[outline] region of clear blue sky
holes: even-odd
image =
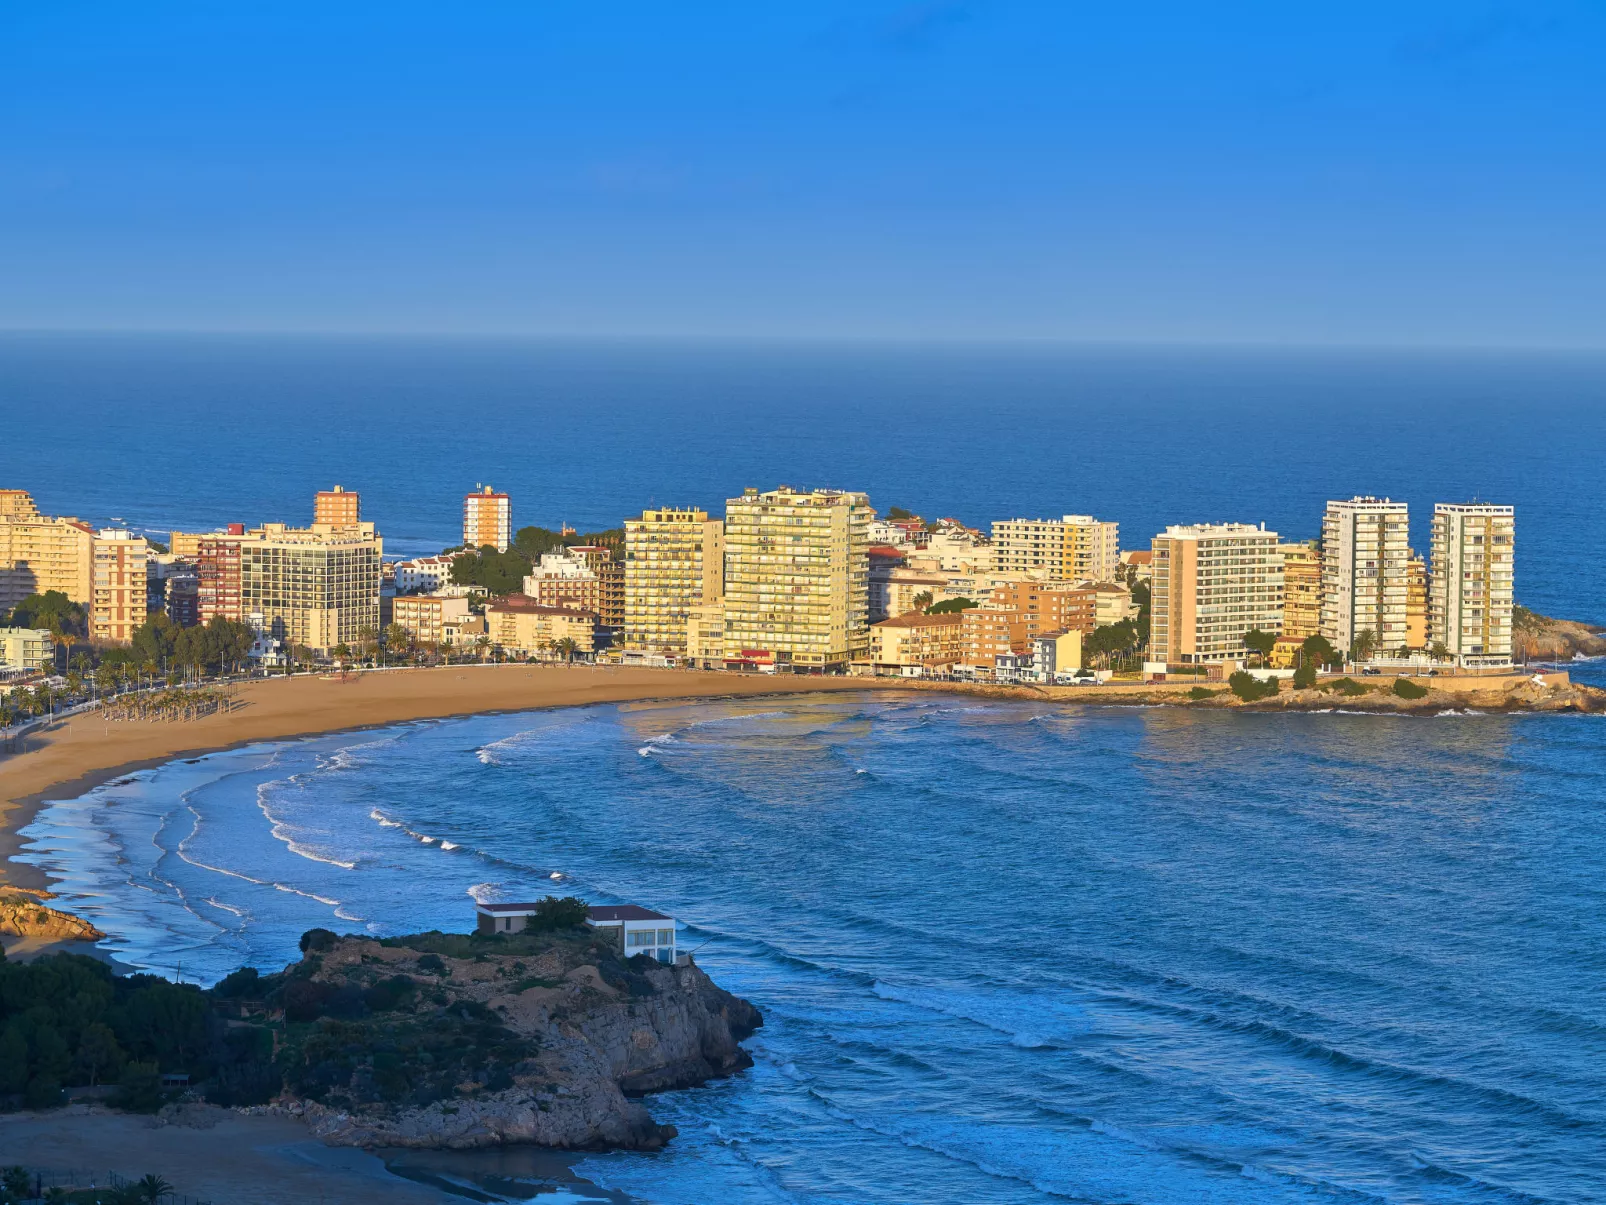
[[[149,3],[0,0],[0,327],[957,337],[1606,346],[1606,14],[1599,3],[1200,3],[944,0],[845,3],[377,2]]]

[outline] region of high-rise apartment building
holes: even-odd
[[[747,664],[773,663],[803,670],[845,669],[850,662],[864,659],[868,651],[868,525],[872,512],[866,494],[829,490],[803,492],[784,486],[769,492],[747,489],[741,497],[728,500],[726,523],[725,635],[728,661]]]
[[[1152,540],[1151,613],[1150,658],[1174,664],[1195,664],[1247,657],[1244,635],[1252,630],[1281,635],[1283,614],[1283,569],[1277,534],[1249,524],[1228,523],[1170,527]]]
[[[488,545],[503,553],[508,550],[512,537],[510,505],[510,495],[493,492],[492,486],[486,485],[465,496],[463,510],[463,544],[476,550]]]
[[[1322,580],[1322,564],[1319,544],[1315,541],[1279,545],[1283,558],[1284,586],[1284,613],[1282,634],[1289,639],[1302,640],[1320,633]]]
[[[65,594],[71,601],[88,606],[93,599],[93,555],[94,529],[74,518],[41,516],[28,492],[21,490],[0,491],[0,610],[9,609],[31,594],[55,590]]]
[[[1001,574],[1021,574],[1045,579],[1077,582],[1113,580],[1119,558],[1118,523],[1097,520],[1088,515],[1067,515],[1058,520],[1018,519],[994,522],[993,527],[993,570]]]
[[[355,527],[361,522],[360,496],[357,492],[345,490],[343,486],[336,484],[333,490],[316,492],[314,504],[314,525],[325,525],[333,527]]]
[[[597,577],[599,584],[599,600],[596,610],[599,626],[618,633],[623,630],[625,607],[625,567],[623,561],[616,559],[616,547],[604,545],[574,545],[567,548],[568,555],[588,568]],[[719,535],[720,544],[712,560],[719,573],[717,588],[722,595],[723,585],[723,538],[722,525]],[[708,598],[711,576],[704,586],[704,596]]]
[[[148,600],[147,564],[148,542],[123,529],[102,529],[93,538],[93,586],[88,618],[89,636],[97,643],[127,644],[146,619]]]
[[[1413,551],[1408,558],[1406,606],[1406,634],[1405,647],[1412,651],[1424,649],[1427,645],[1428,583],[1427,567],[1424,559]]]
[[[725,549],[724,524],[698,508],[665,508],[646,509],[640,517],[625,522],[624,601],[623,641],[625,650],[677,657],[687,652],[688,622],[691,608],[719,601],[724,589]]]
[[[1320,633],[1339,651],[1353,650],[1363,633],[1370,633],[1375,654],[1394,653],[1407,643],[1406,609],[1409,556],[1408,508],[1406,503],[1366,496],[1328,503],[1322,525],[1322,581]]]
[[[1435,506],[1432,529],[1432,564],[1429,588],[1427,639],[1432,644],[1442,643],[1457,663],[1466,666],[1497,666],[1511,663],[1514,560],[1514,507],[1497,505],[1440,503]]]

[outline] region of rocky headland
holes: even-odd
[[[518,1142],[560,1148],[657,1149],[675,1134],[673,1127],[657,1124],[637,1095],[695,1085],[745,1069],[753,1061],[738,1043],[763,1023],[756,1008],[716,986],[693,962],[669,968],[644,957],[623,960],[605,937],[580,929],[546,934],[463,936],[434,933],[379,941],[312,931],[302,961],[271,977],[240,971],[209,993],[224,1021],[224,1046],[237,1055],[230,1063],[222,1049],[208,1096],[229,1104],[272,1093],[271,1109],[302,1115],[312,1132],[333,1145],[466,1149]]]
[[[47,943],[71,941],[98,941],[106,936],[90,923],[76,916],[49,906],[43,901],[56,898],[48,891],[11,887],[0,887],[0,935],[19,937]]]
[[[1589,657],[1606,656],[1606,631],[1597,625],[1548,617],[1519,606],[1513,613],[1513,643],[1517,654],[1530,662],[1548,661],[1565,662],[1580,656]]]

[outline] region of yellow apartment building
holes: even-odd
[[[1089,515],[1066,515],[1057,520],[1017,519],[994,522],[993,527],[993,570],[1000,574],[1017,574],[1071,582],[1113,580],[1120,555],[1118,523],[1098,520]]]
[[[686,660],[688,664],[700,668],[722,668],[724,660],[724,603],[722,599],[714,602],[693,605],[688,611]]]
[[[276,522],[240,535],[212,539],[202,547],[215,546],[219,561],[212,565],[204,554],[201,563],[201,586],[205,600],[211,587],[228,603],[215,611],[248,622],[281,641],[325,653],[340,644],[357,645],[365,629],[377,633],[380,626],[380,593],[382,542],[370,523],[338,528],[321,525],[299,530]]]
[[[1284,604],[1283,635],[1300,641],[1320,632],[1322,577],[1321,555],[1316,540],[1297,543],[1286,543],[1278,546],[1283,558],[1284,584]]]
[[[1175,664],[1196,664],[1246,658],[1249,652],[1242,639],[1251,629],[1281,635],[1283,616],[1283,566],[1276,533],[1247,524],[1229,523],[1170,527],[1152,540],[1150,660]]]
[[[639,518],[625,521],[623,649],[670,657],[687,654],[690,609],[718,601],[724,593],[725,549],[725,525],[699,508],[665,508],[646,509]]]
[[[872,513],[866,494],[831,490],[800,491],[784,486],[764,493],[752,488],[727,502],[726,535],[725,631],[727,663],[748,664],[771,662],[803,671],[845,671],[852,662],[865,660],[868,653],[868,527]]]
[[[93,601],[93,555],[94,529],[74,518],[42,516],[28,493],[22,490],[0,491],[0,610],[11,608],[28,595],[57,589],[74,602],[88,607]]]
[[[427,647],[440,647],[446,642],[446,628],[457,626],[468,619],[470,612],[468,599],[463,596],[401,595],[392,600],[392,622],[404,629],[415,644]]]

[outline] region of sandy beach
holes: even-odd
[[[857,678],[778,678],[769,676],[620,667],[493,665],[374,672],[340,678],[307,676],[250,682],[236,686],[234,709],[189,721],[108,721],[95,711],[71,718],[51,729],[17,738],[18,752],[0,759],[0,881],[37,889],[49,886],[33,868],[9,861],[19,848],[17,834],[46,799],[73,797],[121,774],[181,758],[262,741],[310,736],[414,720],[587,704],[854,690],[894,685]]]

